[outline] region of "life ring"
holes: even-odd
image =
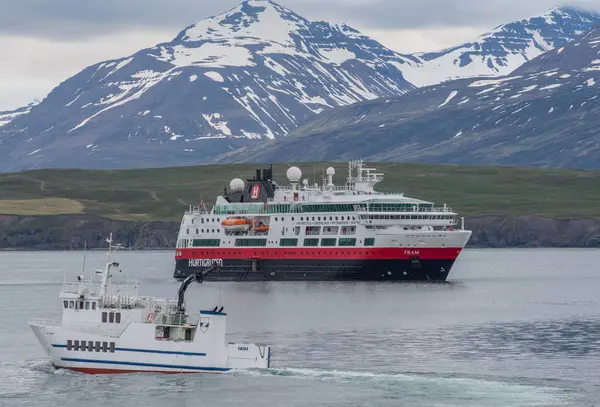
[[[153,313],[149,313],[147,316],[147,322],[151,323],[153,320],[153,315],[154,317]]]

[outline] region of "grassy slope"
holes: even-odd
[[[47,198],[65,198],[77,201],[84,205],[84,212],[122,220],[158,220],[179,221],[188,204],[198,204],[202,196],[210,206],[233,177],[251,178],[260,165],[243,164],[239,165],[205,166],[153,169],[112,171],[66,170],[44,170],[19,173],[0,174],[0,203],[0,214],[30,214],[35,212],[29,204],[21,213],[20,205],[5,201]],[[417,198],[433,201],[438,205],[447,204],[464,216],[494,214],[600,218],[600,173],[579,171],[524,168],[382,163],[374,166],[386,175],[384,181],[376,188],[381,191],[398,191]],[[285,174],[288,164],[274,165],[274,178],[281,185],[286,185]],[[336,163],[335,183],[342,184],[347,174],[347,163]],[[313,178],[313,163],[299,165],[311,182]],[[328,164],[316,163],[316,176],[319,183]],[[46,214],[42,205],[37,213]],[[71,204],[75,214],[79,206]],[[63,211],[69,212],[68,205]]]

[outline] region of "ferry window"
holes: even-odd
[[[204,218],[201,218],[201,222],[203,225],[204,221]]]
[[[109,314],[109,323],[114,323],[114,314],[115,313],[111,312]]]
[[[365,244],[363,245],[368,246],[374,246],[375,244],[375,238],[366,238],[365,240]]]
[[[69,304],[69,308],[73,309],[75,307],[74,302],[75,301],[70,301]]]
[[[92,352],[94,349],[94,341],[88,341],[88,351]]]
[[[97,309],[96,308],[96,303],[95,301],[91,303],[92,309],[93,310]]]
[[[267,242],[267,239],[236,239],[235,244],[235,246],[243,246],[241,247],[250,246],[266,246]]]
[[[107,312],[102,312],[102,322],[105,323],[107,322]]]
[[[199,229],[196,229],[196,234],[199,234]]]
[[[280,246],[287,246],[285,247],[297,246],[298,240],[298,239],[293,238],[295,239],[289,238],[288,239],[282,238],[284,239],[280,239]]]
[[[121,321],[121,313],[116,313],[115,317],[115,321],[116,323],[120,323]]]
[[[69,350],[69,351],[73,349],[73,345],[72,340],[67,340],[67,350]]]
[[[91,302],[87,301],[85,303],[85,308],[87,311],[90,307],[90,303]]]
[[[356,239],[354,238],[340,238],[339,241],[339,246],[355,246],[356,242]]]
[[[77,340],[74,341],[73,349],[76,351],[80,350],[79,349],[79,341]]]
[[[65,309],[68,308],[68,301],[66,300],[63,301],[64,307]]]
[[[85,351],[86,350],[86,346],[87,342],[84,340],[82,341],[81,341],[80,345],[80,349],[81,351]]]
[[[321,246],[335,246],[336,244],[336,239],[334,238],[324,238],[322,239],[321,240]]]
[[[193,217],[192,219],[192,223],[193,225],[195,220]]]
[[[194,239],[193,242],[193,246],[196,247],[216,247],[220,246],[220,239]]]
[[[108,343],[106,342],[102,342],[102,352],[107,352],[108,347]]]
[[[114,342],[110,342],[109,352],[110,351],[112,353],[114,353],[115,349],[115,344]]]
[[[186,234],[190,235],[189,234],[189,229],[186,229]]]
[[[101,348],[101,343],[98,341],[96,341],[95,344],[95,350],[96,352],[100,352]]]
[[[313,247],[318,246],[319,242],[319,239],[313,238],[307,238],[305,239],[304,240],[304,246],[307,247]]]

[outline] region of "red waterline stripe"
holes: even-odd
[[[321,247],[316,249],[303,247],[303,248],[191,248],[176,250],[176,260],[199,259],[296,259],[362,259],[367,260],[382,259],[387,260],[420,258],[418,259],[455,260],[463,248],[359,248]]]

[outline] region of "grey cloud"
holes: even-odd
[[[0,0],[0,35],[10,35],[67,40],[77,38],[104,35],[110,32],[140,29],[173,30],[173,36],[186,26],[206,17],[220,13],[239,4],[240,0],[35,0]],[[441,27],[488,26],[491,28],[499,24],[538,13],[557,4],[552,0],[354,0],[280,0],[279,3],[310,19],[344,22],[363,28],[390,30]],[[586,7],[600,11],[600,3],[596,0],[564,0],[562,4]]]

